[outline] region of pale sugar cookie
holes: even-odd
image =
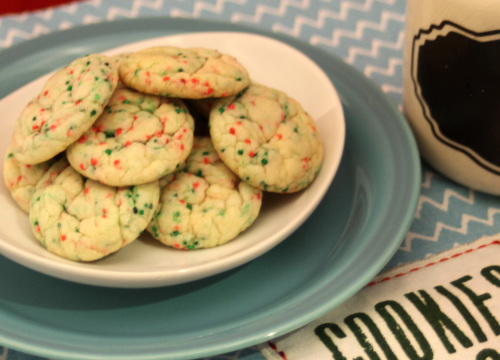
[[[72,144],[67,150],[67,156],[70,163],[77,171],[87,177],[112,186],[124,186],[141,184],[156,180],[178,169],[180,165],[187,157],[192,147],[194,126],[193,119],[184,105],[180,100],[148,95],[126,88],[119,88],[112,96],[104,112],[88,131],[84,133],[80,139]]]
[[[299,191],[311,183],[320,169],[323,158],[323,149],[321,137],[314,121],[295,99],[291,98],[281,91],[258,84],[253,84],[237,96],[220,99],[214,104],[210,114],[210,133],[214,146],[223,162],[243,180],[256,187],[268,192],[289,193]]]
[[[116,86],[118,79],[117,67],[112,65],[109,57],[102,55],[95,54],[77,59],[67,66],[59,70],[49,78],[38,95],[28,103],[17,120],[14,129],[15,147],[12,151],[17,160],[27,164],[35,164],[48,160],[64,150],[90,127],[102,112]]]
[[[150,94],[189,99],[230,96],[237,93],[249,85],[250,79],[247,70],[233,57],[215,50],[202,48],[183,48],[167,46],[144,49],[129,55],[121,61],[119,68],[120,77],[126,85],[139,91]]]
[[[159,188],[158,181],[136,186],[118,188],[101,184],[93,180],[84,178],[69,165],[65,158],[52,165],[39,182],[31,200],[29,219],[33,233],[43,246],[56,255],[72,260],[81,261],[90,261],[97,260],[117,251],[137,238],[146,227],[150,220],[157,206],[159,197]]]
[[[13,145],[11,143],[7,149],[4,159],[3,170],[4,181],[12,197],[20,208],[27,213],[29,212],[30,201],[35,189],[36,185],[51,165],[52,159],[38,164],[31,165],[29,164],[24,164],[15,159],[12,149]]]
[[[148,232],[161,242],[172,247],[182,249],[193,249],[214,247],[228,242],[251,225],[257,217],[262,203],[262,192],[242,181],[227,168],[220,160],[212,145],[209,137],[196,137],[192,152],[186,162],[185,169],[175,174],[175,179],[169,179],[169,183],[161,190],[160,203],[156,213],[148,226]]]

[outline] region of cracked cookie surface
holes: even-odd
[[[141,185],[128,187],[111,187],[83,177],[70,166],[67,160],[63,158],[51,166],[39,182],[31,200],[29,218],[32,231],[41,244],[54,254],[71,260],[82,261],[92,261],[100,259],[120,249],[135,240],[147,226],[157,206],[159,197],[159,186],[157,181]]]
[[[130,54],[121,61],[119,68],[120,77],[124,84],[139,91],[150,94],[187,99],[194,99],[229,96],[237,93],[249,85],[250,80],[247,70],[233,57],[215,50],[202,48],[181,48],[169,46],[162,46],[145,49]]]
[[[259,84],[254,83],[236,96],[221,99],[214,103],[210,115],[210,133],[214,146],[223,162],[243,180],[256,187],[268,192],[289,193],[299,191],[311,183],[320,169],[323,158],[323,149],[321,137],[314,121],[301,106],[298,102],[281,91]]]
[[[11,142],[7,149],[4,158],[3,171],[4,181],[13,199],[20,208],[27,213],[29,212],[30,202],[36,186],[39,181],[54,161],[52,159],[41,163],[32,165],[19,162],[14,156],[12,150],[13,146]]]
[[[68,148],[67,155],[70,164],[79,172],[89,178],[114,186],[124,186],[141,184],[156,180],[178,169],[180,165],[187,157],[192,147],[194,126],[194,121],[184,104],[179,100],[150,95],[146,95],[127,88],[119,88],[112,96],[104,112],[87,132]]]
[[[170,178],[168,184],[162,189],[158,208],[148,227],[148,232],[158,240],[166,245],[181,249],[193,249],[214,247],[228,242],[251,225],[257,217],[262,203],[262,192],[242,181],[222,163],[214,149],[209,137],[196,137],[192,151],[186,162],[185,169],[175,174],[175,179]]]
[[[109,57],[97,54],[93,54],[75,60],[67,66],[56,71],[46,82],[38,95],[27,104],[16,121],[13,135],[16,145],[13,151],[14,156],[20,161],[27,164],[35,164],[48,160],[66,149],[69,145],[80,137],[95,121],[102,112],[117,85],[118,79],[117,67],[112,64]]]

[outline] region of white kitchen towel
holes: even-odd
[[[396,268],[376,278],[353,297],[317,320],[300,329],[261,345],[261,353],[267,360],[371,360],[375,359],[401,360],[414,359],[425,360],[500,360],[500,234],[492,237],[481,238],[468,245],[455,248],[418,262]]]

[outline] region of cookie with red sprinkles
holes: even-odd
[[[136,185],[156,180],[179,169],[180,165],[187,157],[192,148],[194,127],[193,119],[183,102],[177,99],[167,98],[144,94],[128,88],[120,88],[114,92],[105,110],[92,127],[67,149],[67,156],[70,163],[78,172],[87,177],[111,186],[123,186]]]
[[[232,56],[225,54],[213,49],[199,48],[182,48],[170,46],[159,46],[138,51],[130,54],[120,62],[119,71],[120,77],[124,84],[141,92],[149,94],[188,99],[194,99],[229,96],[237,93],[247,87],[251,80],[245,67]]]
[[[157,206],[159,197],[159,188],[158,181],[140,185],[127,187],[111,187],[83,177],[70,166],[66,159],[62,158],[48,169],[39,182],[31,199],[29,219],[33,234],[48,251],[64,258],[77,261],[94,261],[110,255],[138,238],[149,222]]]
[[[224,244],[233,239],[252,224],[258,216],[262,202],[262,191],[242,181],[221,162],[213,146],[209,137],[196,137],[192,151],[186,162],[185,168],[175,174],[175,178],[169,179],[166,186],[162,188],[158,208],[147,229],[151,235],[165,245],[180,249],[195,249],[215,247]]]
[[[12,151],[16,159],[26,164],[36,164],[48,160],[66,149],[69,145],[80,137],[94,123],[101,113],[115,89],[118,81],[118,68],[112,64],[109,57],[98,54],[92,54],[75,60],[71,63],[53,74],[44,85],[39,94],[28,103],[21,113],[15,124],[13,136],[15,140],[15,147]]]
[[[244,181],[265,191],[283,193],[289,193],[299,191],[311,183],[320,169],[323,158],[322,140],[315,122],[297,101],[287,95],[282,91],[254,83],[236,96],[220,99],[214,104],[210,113],[210,133],[214,146],[223,162]]]
[[[29,212],[29,207],[32,195],[38,182],[49,168],[52,163],[52,159],[41,163],[32,165],[19,162],[14,156],[12,151],[13,145],[9,144],[4,157],[3,170],[4,181],[12,197],[18,206],[27,213]]]

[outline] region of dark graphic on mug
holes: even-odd
[[[484,168],[496,174],[500,174],[500,30],[481,33],[475,33],[448,21],[445,21],[438,26],[433,26],[426,30],[422,30],[414,37],[412,53],[412,77],[416,94],[426,118],[431,125],[434,136],[447,145],[464,153]]]

